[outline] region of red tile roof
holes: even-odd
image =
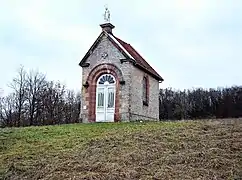
[[[146,70],[154,76],[160,80],[163,81],[163,78],[149,65],[146,61],[132,46],[132,45],[129,44],[118,38],[112,34],[111,36],[113,36],[126,51],[131,55],[136,62],[136,64],[137,64]]]

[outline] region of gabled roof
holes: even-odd
[[[131,54],[131,58],[132,58],[136,61],[136,65],[140,66],[145,69],[150,73],[155,76],[160,80],[163,81],[163,78],[148,64],[145,60],[132,46],[132,45],[129,44],[120,39],[113,35],[113,36],[121,45],[129,54],[130,56]]]
[[[79,65],[83,67],[86,65],[85,62],[86,60],[95,48],[99,43],[103,35],[107,35],[108,39],[114,44],[114,46],[118,48],[125,57],[133,62],[135,66],[151,75],[152,76],[156,79],[160,81],[163,81],[163,78],[153,69],[139,53],[129,44],[118,38],[111,33],[106,33],[108,32],[103,31],[96,40],[90,48],[79,64]]]

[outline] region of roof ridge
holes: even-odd
[[[130,54],[138,64],[140,66],[145,69],[149,72],[157,77],[163,81],[163,79],[154,69],[140,54],[132,45],[128,43],[113,35],[113,36],[123,47]]]
[[[132,45],[128,43],[113,35],[115,38],[126,44],[130,46],[130,47],[133,51],[135,53],[144,61],[142,62],[141,61],[141,65],[146,69],[148,69],[145,67],[145,64],[147,65],[149,66],[149,69],[150,68],[154,71],[156,72],[154,68],[143,58],[140,54]],[[158,72],[157,74],[159,75]],[[143,63],[145,63],[144,65]]]
[[[123,50],[128,57],[129,55],[129,58],[134,58],[126,49],[119,41],[122,41],[123,43],[123,41],[112,34],[108,34],[109,37]]]
[[[139,52],[135,49],[134,48],[131,44],[130,46],[135,52],[136,53],[140,56],[140,59],[141,57],[144,61],[144,63],[146,63],[149,67],[150,65],[150,69],[151,68],[155,71],[153,67],[142,57],[144,56],[141,56]]]

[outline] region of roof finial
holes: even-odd
[[[108,9],[107,5],[103,6],[105,7],[104,20],[106,22],[110,22],[110,11]]]

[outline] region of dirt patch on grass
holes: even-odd
[[[158,123],[154,125],[145,124],[142,128],[136,127],[136,131],[131,131],[129,127],[121,129],[117,128],[101,138],[93,138],[88,141],[82,146],[64,152],[42,156],[34,156],[32,160],[26,161],[23,159],[16,159],[4,174],[5,179],[40,179],[44,180],[51,179],[94,179],[185,179],[237,179],[242,178],[242,120],[231,120],[229,121],[223,120],[221,121],[208,121],[187,123],[178,122],[183,125],[176,126],[171,125],[167,126],[163,123]]]

